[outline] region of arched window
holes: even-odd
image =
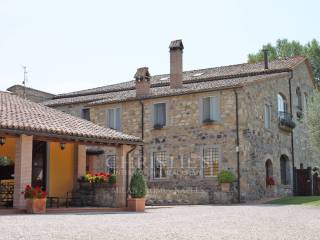
[[[290,166],[289,159],[286,155],[282,154],[280,158],[280,164],[281,180],[281,184],[287,185],[290,184]]]
[[[299,87],[296,88],[297,102],[297,106],[299,110],[302,110],[302,98],[301,91]]]
[[[285,115],[288,111],[288,107],[286,99],[283,94],[279,93],[277,96],[278,108],[278,116],[281,117]]]

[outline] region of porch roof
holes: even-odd
[[[82,141],[105,144],[142,144],[141,140],[137,137],[121,133],[117,131],[99,126],[89,121],[75,117],[71,115],[24,99],[6,92],[0,92],[0,133],[27,134],[49,138],[59,138],[74,141]]]

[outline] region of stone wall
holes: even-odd
[[[140,147],[134,152],[130,164],[131,168],[141,167],[143,159],[144,172],[150,188],[148,204],[166,204],[175,203],[179,204],[235,202],[237,198],[237,189],[234,183],[231,193],[222,193],[216,177],[205,177],[203,173],[203,150],[208,147],[217,146],[222,150],[218,170],[227,169],[236,174],[237,165],[236,140],[236,116],[235,93],[233,89],[231,90],[213,91],[205,93],[200,93],[143,100],[144,116],[144,140],[143,155]],[[293,178],[291,170],[290,185],[281,185],[280,168],[280,156],[284,154],[290,159],[290,169],[292,169],[291,133],[280,129],[278,125],[277,106],[277,95],[280,91],[286,98],[289,104],[289,82],[290,72],[275,75],[261,76],[261,80],[252,84],[248,82],[247,86],[237,90],[239,98],[240,149],[241,195],[242,200],[248,200],[259,199],[266,196],[279,196],[292,194],[292,186]],[[304,64],[300,64],[293,72],[292,86],[293,114],[297,127],[293,130],[294,142],[295,166],[299,167],[302,162],[304,167],[319,166],[319,155],[309,147],[305,126],[303,120],[297,120],[297,99],[295,91],[297,86],[301,87],[301,92],[310,95],[313,88],[307,68]],[[141,114],[142,104],[138,101],[123,102],[90,107],[91,120],[100,126],[106,126],[106,112],[107,108],[121,107],[121,114],[122,132],[141,137]],[[203,124],[201,120],[201,99],[207,96],[220,96],[221,121],[211,124]],[[153,178],[153,168],[152,164],[153,152],[165,151],[168,170],[167,178],[159,179]],[[160,130],[153,127],[153,104],[161,102],[167,103],[167,125]],[[269,158],[272,162],[273,174],[277,185],[271,188],[266,187],[266,174],[265,163]],[[266,103],[271,105],[271,129],[264,129],[264,107]],[[80,104],[58,108],[77,116],[84,105]]]

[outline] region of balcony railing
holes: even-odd
[[[292,129],[296,127],[296,126],[295,122],[294,122],[291,114],[287,112],[278,112],[278,117],[279,127],[282,129],[291,131]]]

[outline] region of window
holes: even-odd
[[[280,158],[280,163],[281,179],[281,184],[288,185],[290,181],[289,182],[290,172],[289,159],[286,155],[282,155]]]
[[[271,127],[271,106],[267,104],[265,104],[265,108],[264,121],[265,128],[270,129]]]
[[[204,176],[217,176],[219,171],[220,152],[220,148],[218,147],[215,147],[211,148],[207,148],[203,150],[203,168]]]
[[[219,121],[220,119],[220,98],[217,96],[213,96],[211,97],[206,97],[202,99],[202,122],[210,122]]]
[[[105,162],[105,172],[110,173],[115,173],[116,167],[116,155],[107,155]]]
[[[154,104],[154,127],[157,128],[161,128],[165,126],[166,124],[166,103],[156,103],[158,104]]]
[[[266,184],[267,186],[272,184],[270,184],[270,178],[269,180],[270,176],[273,180],[273,169],[272,162],[269,158],[265,163],[266,177]]]
[[[167,167],[166,152],[164,151],[160,151],[162,152],[154,152],[153,155],[153,177],[156,179],[166,178],[167,176]]]
[[[90,109],[86,108],[88,109],[82,109],[81,114],[81,118],[86,120],[90,121]]]
[[[285,98],[282,94],[278,94],[277,99],[278,97],[278,113],[280,117],[283,113],[287,113],[288,111],[288,106]]]
[[[300,110],[302,110],[302,98],[301,91],[299,87],[296,88],[297,102],[297,108]]]
[[[107,112],[107,127],[113,129],[120,131],[121,129],[121,121],[120,108],[114,108],[112,109],[108,109]]]

